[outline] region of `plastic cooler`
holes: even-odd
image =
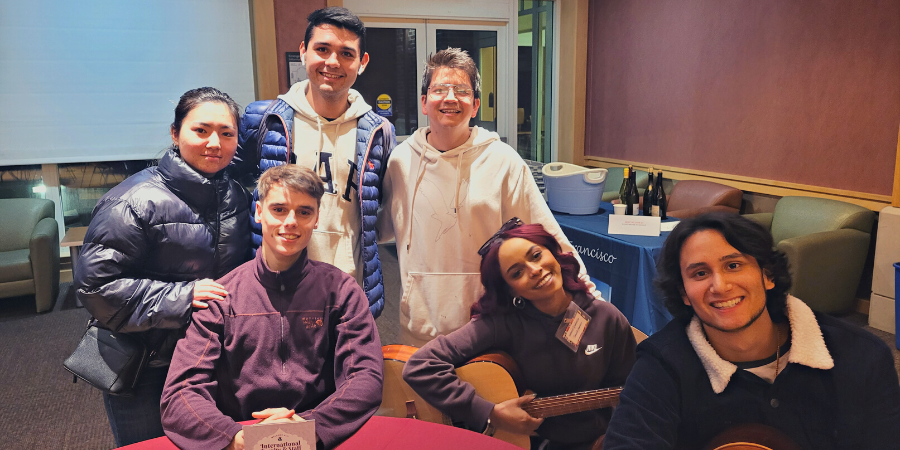
[[[554,211],[579,215],[595,214],[599,210],[607,174],[607,170],[603,168],[587,168],[572,164],[560,162],[552,162],[543,166],[542,172],[550,209]]]
[[[900,262],[894,263],[895,273],[895,295],[894,299],[895,311],[895,345],[897,349],[900,349]]]

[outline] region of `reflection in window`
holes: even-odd
[[[130,176],[148,167],[156,164],[156,160],[141,160],[137,161],[128,161],[58,164],[62,208],[66,231],[72,227],[87,226],[90,221],[92,211],[98,200],[109,190]]]
[[[551,153],[552,95],[552,44],[550,40],[553,35],[552,22],[553,1],[519,1],[518,45],[518,108],[517,112],[518,150],[523,158],[550,163]]]
[[[0,198],[44,198],[45,187],[43,181],[40,165],[23,165],[21,166],[0,166]]]

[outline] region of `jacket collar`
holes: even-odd
[[[209,179],[200,174],[187,164],[174,149],[169,149],[159,161],[158,172],[166,186],[176,195],[199,212],[204,212],[209,208],[217,206],[217,199],[215,195],[215,181],[223,179],[226,175],[224,170]]]
[[[788,294],[786,306],[787,315],[791,330],[791,347],[788,359],[789,363],[795,363],[818,369],[826,370],[834,368],[834,362],[827,348],[820,328],[813,312],[804,302]],[[688,339],[701,361],[709,377],[714,392],[718,394],[723,392],[727,386],[732,376],[737,370],[737,366],[721,358],[715,351],[706,338],[699,320],[695,315],[686,329]]]
[[[287,292],[291,292],[296,291],[298,285],[305,277],[307,273],[308,261],[308,252],[305,248],[296,262],[288,269],[280,272],[271,270],[267,265],[263,257],[263,249],[259,248],[256,253],[256,276],[262,286],[268,290]]]

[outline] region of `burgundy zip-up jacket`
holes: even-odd
[[[381,402],[383,377],[383,360],[379,336],[365,295],[353,278],[331,265],[308,260],[305,249],[299,260],[285,272],[270,271],[262,258],[262,252],[218,281],[229,292],[224,301],[209,301],[209,309],[195,311],[185,337],[179,341],[172,359],[161,401],[162,424],[167,436],[181,448],[225,448],[242,427],[237,421],[251,420],[253,412],[276,407],[292,408],[303,418],[316,420],[316,433],[326,448],[332,448],[355,432],[374,414]]]

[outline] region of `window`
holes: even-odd
[[[553,107],[552,91],[553,81],[552,72],[553,5],[553,1],[529,1],[519,0],[518,42],[518,71],[517,146],[519,154],[524,158],[544,162],[550,162],[552,157],[551,150]]]

